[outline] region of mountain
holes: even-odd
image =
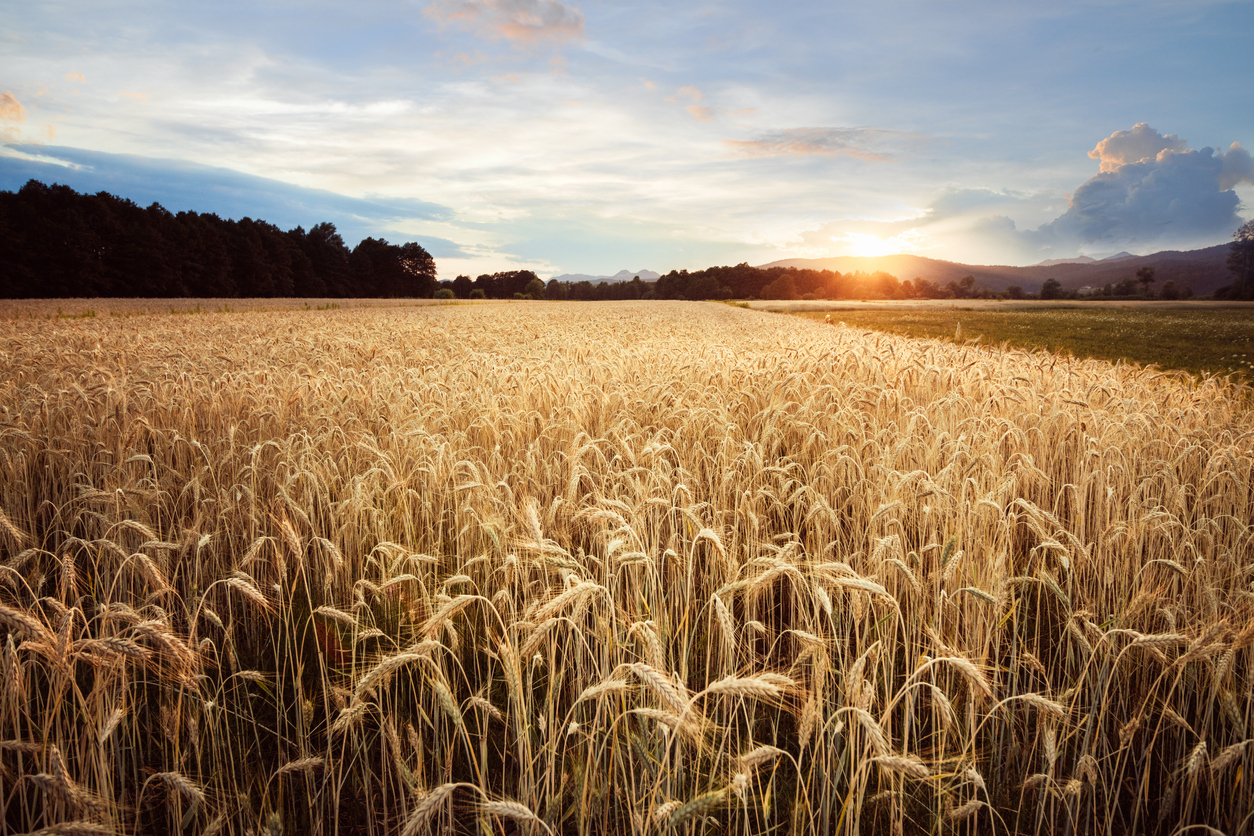
[[[648,270],[630,271],[624,269],[611,276],[600,276],[584,274],[565,274],[551,277],[561,282],[574,283],[582,281],[587,281],[594,284],[605,282],[622,282],[629,281],[638,276],[643,282],[651,282],[660,277],[659,273]]]
[[[1086,256],[1080,256],[1072,258],[1055,259],[1045,260],[1034,266],[1050,267],[1061,264],[1080,263],[1093,263],[1099,260]]]
[[[974,276],[978,286],[1000,291],[1015,284],[1029,292],[1036,292],[1047,279],[1054,278],[1066,289],[1097,288],[1134,276],[1139,268],[1146,266],[1155,268],[1156,288],[1171,280],[1181,287],[1190,287],[1196,295],[1208,295],[1232,282],[1226,263],[1230,244],[1221,244],[1203,249],[1187,251],[1165,251],[1143,256],[1122,253],[1097,261],[1066,261],[1021,267],[963,264],[913,255],[898,255],[882,257],[841,257],[821,259],[786,259],[759,266],[766,269],[775,266],[833,270],[843,273],[885,271],[902,280],[920,277],[944,286],[967,275]]]

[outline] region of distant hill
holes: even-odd
[[[551,277],[561,282],[572,283],[587,281],[593,284],[605,282],[621,282],[630,281],[637,276],[644,282],[656,281],[661,274],[648,270],[630,271],[624,269],[611,276],[580,274],[565,274]]]
[[[903,281],[920,277],[944,286],[969,274],[975,277],[977,285],[999,291],[1016,284],[1029,292],[1036,292],[1047,279],[1054,278],[1066,289],[1077,289],[1088,286],[1096,288],[1134,276],[1140,267],[1149,266],[1155,269],[1157,288],[1170,279],[1181,287],[1190,287],[1196,295],[1207,295],[1232,282],[1226,264],[1230,244],[1189,251],[1165,251],[1143,256],[1122,253],[1099,261],[1072,261],[1056,260],[1026,267],[971,265],[912,255],[899,255],[880,257],[841,257],[821,259],[786,259],[759,266],[763,269],[776,266],[834,270],[842,273],[886,271]]]
[[[1034,266],[1041,266],[1045,267],[1054,266],[1061,264],[1080,263],[1094,263],[1099,260],[1086,256],[1081,256],[1073,258],[1055,259],[1045,260]]]

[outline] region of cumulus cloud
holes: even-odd
[[[1243,183],[1254,184],[1254,164],[1249,153],[1236,142],[1225,152],[1206,147],[1196,150],[1187,149],[1187,143],[1170,135],[1165,137],[1142,123],[1130,131],[1120,131],[1098,144],[1090,156],[1101,161],[1101,171],[1075,191],[1065,214],[1029,235],[1042,244],[1064,247],[1078,245],[1193,245],[1222,239],[1242,222],[1237,213],[1241,200],[1232,188]]]
[[[725,140],[726,145],[739,156],[756,157],[827,155],[846,156],[873,161],[885,161],[891,157],[888,146],[898,144],[904,139],[914,139],[913,135],[871,128],[835,128],[815,127],[788,129],[769,134],[755,140]]]
[[[557,42],[580,39],[584,36],[585,16],[578,9],[554,0],[436,0],[426,7],[425,14],[438,22],[462,26],[484,37],[499,38],[526,44],[548,41]]]
[[[1254,183],[1254,161],[1248,151],[1241,147],[1239,143],[1234,142],[1222,157],[1222,169],[1219,179],[1219,189],[1228,190],[1244,183]]]
[[[1187,150],[1187,141],[1173,134],[1164,136],[1146,123],[1138,123],[1129,131],[1117,131],[1107,138],[1100,141],[1094,149],[1087,154],[1090,158],[1100,160],[1100,172],[1112,172],[1124,165],[1152,160],[1165,152],[1182,152]]]
[[[1246,149],[1234,141],[1225,151],[1211,148],[1190,149],[1186,140],[1139,123],[1130,130],[1116,132],[1099,142],[1088,155],[1099,162],[1099,171],[1073,192],[1064,211],[1036,228],[1021,228],[1011,216],[1021,214],[1021,207],[988,205],[965,198],[952,206],[939,200],[927,220],[931,225],[949,218],[965,227],[960,233],[985,257],[1005,258],[1008,263],[1030,263],[1049,258],[1130,250],[1136,252],[1204,247],[1224,242],[1241,223],[1241,200],[1234,188],[1243,184],[1254,184],[1254,160]]]

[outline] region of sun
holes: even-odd
[[[893,236],[885,238],[866,233],[850,232],[832,240],[842,245],[846,253],[851,256],[875,258],[897,254],[916,253],[927,247],[927,237],[916,230],[908,230]]]
[[[894,239],[882,239],[873,235],[862,233],[848,233],[843,239],[850,255],[861,257],[879,257],[891,254],[900,249],[901,242]]]

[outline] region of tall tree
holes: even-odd
[[[437,272],[434,259],[425,249],[415,242],[408,242],[400,246],[399,258],[405,277],[405,292],[401,295],[423,298],[428,297],[434,292]]]
[[[313,274],[325,289],[326,296],[343,297],[353,295],[350,277],[349,260],[350,253],[343,240],[332,223],[324,222],[312,227],[299,244],[312,266]]]
[[[1254,219],[1244,223],[1234,234],[1227,261],[1227,265],[1233,276],[1233,282],[1227,294],[1229,298],[1244,299],[1254,298]]]

